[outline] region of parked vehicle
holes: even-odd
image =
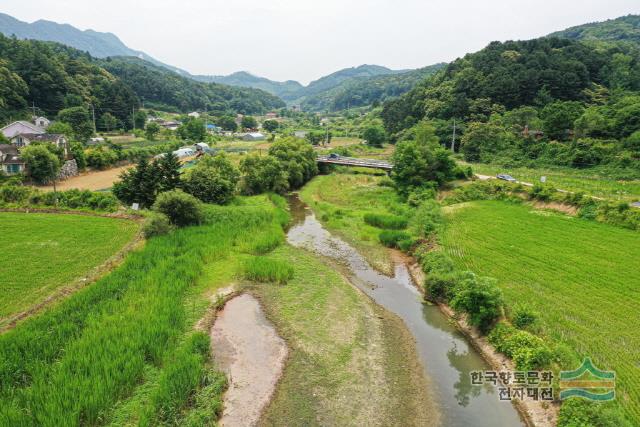
[[[336,153],[331,153],[329,156],[330,159],[339,159],[340,157],[340,155]]]
[[[503,180],[510,182],[517,182],[517,180],[513,177],[511,175],[505,174],[499,174],[495,177],[498,179]]]

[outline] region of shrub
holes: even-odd
[[[169,219],[171,223],[179,227],[198,224],[202,222],[203,216],[201,202],[191,195],[187,194],[180,190],[173,190],[173,191],[162,193],[158,196],[156,201],[153,206],[153,210],[165,214]]]
[[[270,282],[274,283],[285,284],[293,277],[294,271],[292,267],[288,263],[264,257],[252,257],[244,262],[243,269],[243,276],[248,280],[256,282]]]
[[[512,318],[512,322],[516,327],[520,329],[524,329],[532,325],[537,321],[538,317],[538,313],[532,309],[529,305],[525,304],[519,304],[514,307]]]
[[[535,199],[542,201],[550,201],[553,197],[557,191],[552,186],[536,183],[531,188],[529,192],[530,198]]]
[[[553,353],[542,339],[526,331],[520,330],[502,323],[497,325],[488,336],[489,341],[496,349],[512,359],[519,370],[525,370],[545,368],[550,364],[553,358]]]
[[[153,212],[145,220],[142,229],[144,235],[146,239],[153,237],[167,234],[171,231],[172,227],[168,217],[161,213],[157,213]]]
[[[405,240],[412,238],[407,232],[394,230],[383,230],[379,235],[379,239],[382,244],[387,247],[392,248],[399,248],[399,242]]]
[[[486,332],[495,321],[500,317],[503,299],[501,290],[496,285],[494,279],[486,278],[479,278],[473,274],[470,274],[458,284],[455,295],[451,302],[452,306],[455,310],[462,311],[468,314],[469,323],[479,328],[482,333]]]
[[[415,211],[410,223],[412,231],[418,236],[422,238],[427,238],[434,234],[443,223],[443,219],[440,205],[434,200],[427,200],[420,205]]]
[[[210,167],[205,167],[201,168],[197,167],[189,171],[189,172],[183,180],[183,187],[184,191],[196,197],[204,202],[223,205],[228,203],[234,198],[236,184],[227,177],[222,175],[220,172]]]
[[[580,399],[573,398],[563,402],[560,411],[557,427],[588,427],[592,426],[603,427],[631,427],[633,424],[624,417],[617,408],[610,405],[603,405],[602,403],[590,402]]]
[[[4,185],[0,187],[0,200],[1,200],[7,203],[21,203],[27,200],[32,190],[28,187],[24,186]]]
[[[407,219],[398,216],[373,213],[368,213],[364,215],[364,222],[372,226],[384,229],[397,230],[403,229],[407,227]]]
[[[454,271],[454,266],[452,261],[444,252],[440,251],[430,251],[420,257],[421,266],[424,272],[428,274],[435,273],[450,273]]]
[[[435,272],[428,275],[425,280],[425,291],[429,300],[434,301],[439,301],[448,302],[453,296],[456,285],[459,278],[453,273],[447,273]]]

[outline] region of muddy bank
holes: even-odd
[[[219,423],[223,426],[255,426],[274,391],[281,374],[288,351],[285,343],[264,315],[258,301],[247,293],[231,299],[219,313],[211,332],[212,353],[218,366],[229,378],[229,387],[224,397],[224,411]]]

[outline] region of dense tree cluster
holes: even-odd
[[[275,96],[258,89],[235,87],[212,83],[199,82],[180,75],[164,68],[136,58],[126,57],[117,57],[100,60],[100,65],[131,87],[140,98],[144,99],[146,104],[172,111],[190,112],[195,110],[211,112],[216,115],[221,115],[226,113],[261,114],[273,109],[284,107],[284,102]]]
[[[453,120],[457,120],[456,148],[460,148],[468,161],[506,161],[527,164],[534,162],[580,167],[605,164],[630,170],[640,164],[640,152],[634,148],[634,133],[640,131],[640,51],[631,45],[610,43],[594,45],[554,38],[490,44],[487,48],[458,60],[402,97],[385,103],[382,113],[385,129],[397,139],[424,117],[430,119],[436,126],[442,144],[449,144],[452,138]]]
[[[132,108],[137,108],[139,103],[138,98],[131,88],[96,64],[88,54],[58,44],[28,40],[18,40],[0,35],[0,121],[22,116],[28,108],[35,106],[38,114],[54,117],[62,110],[76,107],[88,108],[91,104],[99,114],[110,113],[125,127],[130,127]]]
[[[137,128],[143,128],[146,120],[140,113],[132,113],[140,107],[141,99],[149,104],[184,112],[196,110],[207,110],[219,115],[240,113],[247,114],[259,114],[274,109],[284,107],[284,102],[278,98],[261,90],[235,87],[195,81],[163,68],[136,58],[110,58],[103,60],[94,59],[87,53],[55,43],[9,38],[0,34],[0,122],[13,118],[27,117],[29,109],[35,106],[37,114],[55,117],[63,110],[82,108],[86,119],[84,125],[74,126],[75,136],[85,138],[93,126],[91,113],[95,112],[97,129],[109,131],[119,128],[132,129],[135,119]]]

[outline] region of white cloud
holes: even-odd
[[[415,68],[441,61],[449,61],[470,52],[480,49],[493,40],[533,38],[573,25],[640,12],[638,0],[452,0],[270,0],[112,0],[108,2],[93,0],[3,0],[2,11],[23,20],[45,19],[71,24],[79,28],[113,32],[132,48],[144,51],[160,60],[200,74],[225,74],[243,69],[274,79],[296,79],[306,82],[341,68],[371,63],[397,68]]]

